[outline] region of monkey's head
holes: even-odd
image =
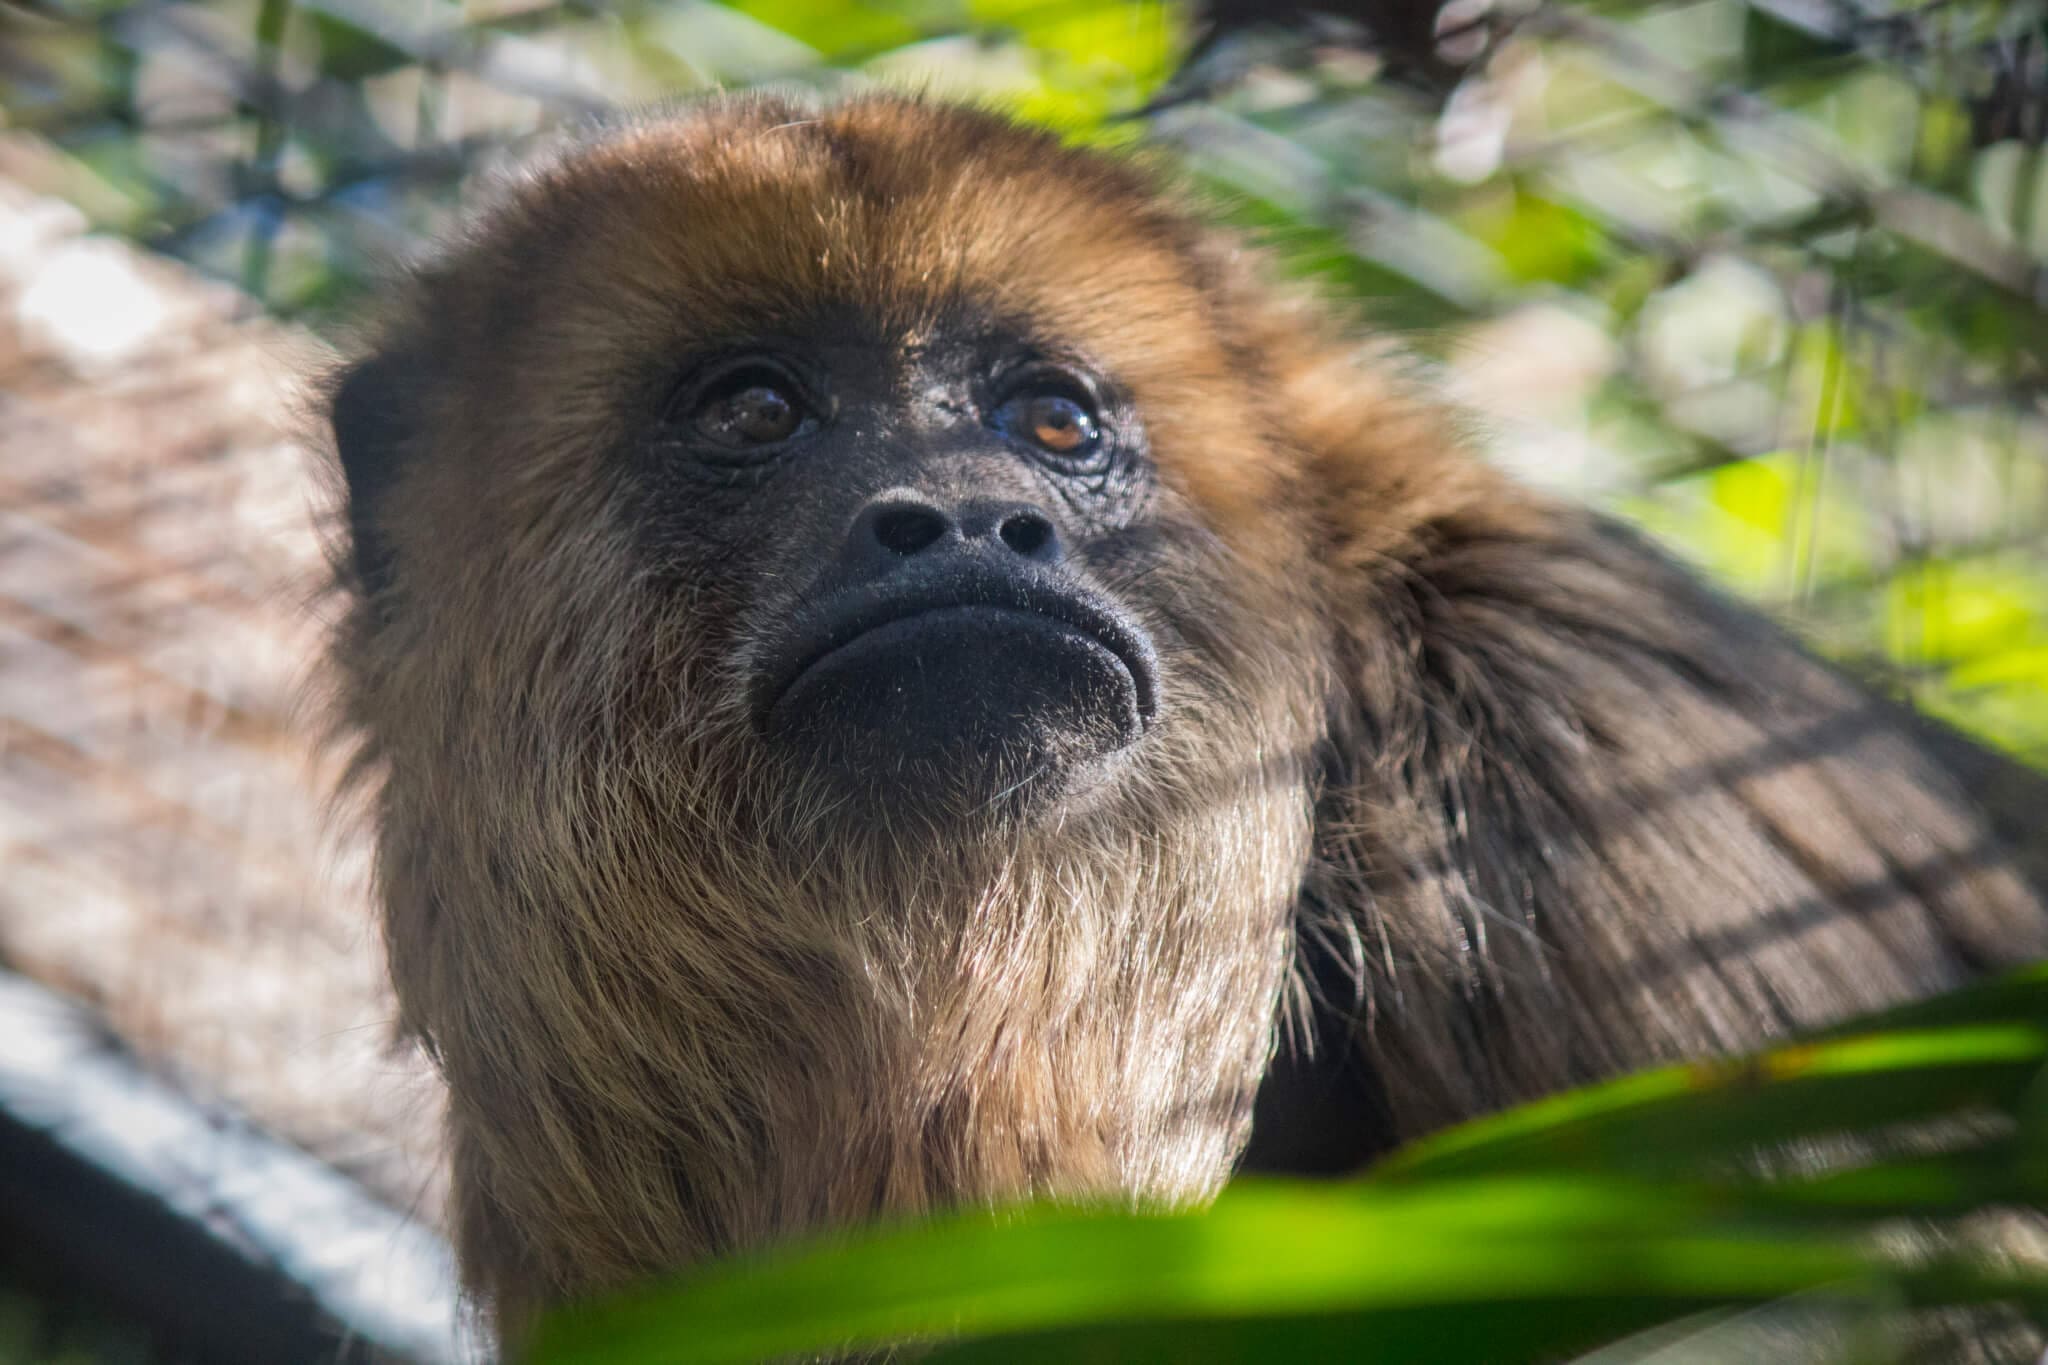
[[[451,252],[416,273],[377,340],[333,391],[356,603],[339,645],[353,721],[383,782],[377,816],[390,956],[408,1022],[436,1048],[452,1084],[463,1253],[480,1287],[519,1303],[836,1219],[1033,1192],[1191,1198],[1214,1189],[1241,1145],[1288,964],[1336,643],[1322,624],[1330,554],[1304,472],[1306,431],[1365,409],[1319,410],[1296,361],[1271,379],[1300,327],[1238,281],[1244,264],[1161,200],[1139,172],[978,112],[876,97],[822,110],[737,100],[616,128],[527,173]],[[1370,496],[1321,474],[1316,498]]]

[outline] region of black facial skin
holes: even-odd
[[[671,395],[644,461],[653,541],[683,581],[735,583],[744,602],[747,709],[757,734],[779,753],[867,795],[965,808],[1072,791],[1141,740],[1160,715],[1160,661],[1151,635],[1136,615],[1103,588],[1089,565],[1131,529],[1146,500],[1149,473],[1136,416],[1086,364],[1037,352],[1019,337],[988,334],[912,348],[880,338],[751,338],[692,364]]]

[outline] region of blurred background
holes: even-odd
[[[391,1036],[358,838],[318,740],[323,498],[302,397],[377,287],[536,133],[616,107],[767,83],[837,92],[880,82],[984,99],[1087,142],[1150,150],[1183,168],[1191,194],[1430,361],[1518,475],[1621,511],[1855,669],[2033,763],[2048,750],[2048,0],[1366,0],[1312,5],[985,0],[552,3],[547,0],[213,0],[133,4],[0,0],[0,967],[0,1290],[0,1362],[462,1356],[438,1243],[434,1081]],[[198,1322],[179,1276],[210,1287]]]

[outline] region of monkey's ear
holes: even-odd
[[[346,483],[349,560],[364,598],[375,601],[391,587],[393,576],[392,548],[381,519],[405,461],[416,417],[407,364],[397,355],[378,353],[356,363],[345,372],[332,394],[329,417]]]

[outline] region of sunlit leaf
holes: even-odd
[[[928,32],[905,13],[906,7],[867,3],[862,0],[730,0],[730,8],[797,38],[830,60],[850,55],[864,55],[917,41]]]
[[[2010,1105],[2048,1060],[2048,1031],[2036,1026],[1998,1025],[1967,1029],[1889,1033],[1786,1046],[1740,1062],[1699,1062],[1645,1072],[1617,1082],[1545,1100],[1414,1143],[1374,1168],[1375,1177],[1486,1173],[1560,1167],[1671,1169],[1753,1145],[1927,1117],[1961,1107]],[[1868,1083],[1878,1073],[1888,1078],[1883,1086]]]
[[[1589,1335],[1704,1306],[1866,1279],[1874,1266],[1866,1255],[1831,1237],[1780,1235],[1764,1240],[1714,1228],[1701,1199],[1679,1189],[1559,1176],[1447,1182],[1410,1189],[1260,1182],[1234,1188],[1202,1214],[1146,1216],[1040,1208],[1000,1218],[957,1217],[914,1228],[857,1233],[830,1245],[711,1270],[672,1288],[614,1301],[557,1319],[534,1358],[546,1365],[639,1361],[720,1362],[902,1339],[1005,1333],[1089,1324],[1264,1319],[1290,1315],[1390,1313],[1428,1321],[1418,1310],[1437,1305],[1436,1330],[1445,1331],[1473,1305],[1514,1306],[1504,1322],[1534,1346],[1585,1341]],[[1633,1301],[1633,1310],[1613,1317],[1598,1310]]]
[[[1606,239],[1596,223],[1582,212],[1517,186],[1509,185],[1490,195],[1475,196],[1459,224],[1498,253],[1514,279],[1525,283],[1545,281],[1561,285],[1578,285],[1587,279],[1606,262]]]

